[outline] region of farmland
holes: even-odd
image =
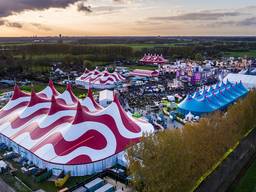
[[[255,160],[245,173],[239,182],[234,185],[230,191],[237,192],[252,192],[256,191],[256,160]]]
[[[248,51],[240,51],[234,52],[236,51],[230,52],[225,52],[226,57],[227,56],[238,57],[256,57],[256,50],[250,50]]]

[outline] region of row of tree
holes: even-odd
[[[146,47],[142,49],[133,49],[132,45],[128,44],[124,44],[108,45],[109,44],[101,45],[72,44],[35,44],[13,45],[5,46],[4,48],[10,51],[14,55],[40,55],[57,54],[84,55],[90,55],[92,61],[113,61],[117,59],[122,59],[124,58],[128,60],[136,58],[137,59],[141,57],[147,52],[163,54],[166,57],[172,59],[181,58],[185,58],[196,59],[196,54],[200,54],[206,58],[220,58],[223,54],[223,52],[236,51],[246,51],[256,49],[256,43],[244,41],[240,42],[232,42],[206,41],[198,42],[192,41],[189,43],[187,42],[183,44],[175,44],[169,46],[158,44],[156,46],[148,48]]]
[[[99,56],[104,56],[108,58],[113,60],[120,57],[124,58],[128,58],[133,55],[133,50],[131,47],[125,46],[117,46],[119,45],[113,46],[109,46],[107,45],[103,46],[97,45],[99,46],[89,45],[67,44],[27,44],[23,45],[16,45],[6,46],[5,48],[12,52],[14,56],[15,55],[19,55],[23,54],[30,55],[49,55],[60,54],[64,55],[68,54],[75,55],[92,55],[96,57]]]
[[[246,98],[242,99],[228,108],[227,112],[217,112],[201,119],[199,123],[185,125],[181,130],[169,130],[145,137],[140,144],[133,147],[129,150],[129,157],[130,163],[129,170],[134,179],[133,186],[139,191],[155,192],[160,191],[162,192],[189,191],[194,187],[199,178],[215,165],[231,147],[232,148],[249,130],[256,127],[256,91],[251,91]]]
[[[49,75],[51,68],[54,64],[58,64],[58,67],[65,71],[78,71],[82,72],[86,68],[92,69],[96,66],[90,61],[88,56],[78,55],[69,55],[71,54],[63,55],[59,55],[54,56],[48,55],[42,56],[44,55],[27,55],[25,54],[21,56],[15,56],[10,53],[2,53],[0,56],[0,74],[2,77],[5,76],[11,78],[28,78],[34,75],[36,76],[44,74]]]
[[[93,68],[97,65],[102,64],[111,64],[115,61],[121,61],[125,63],[135,63],[146,53],[157,53],[162,54],[169,59],[186,58],[194,59],[198,61],[208,58],[220,58],[225,51],[245,51],[249,49],[256,49],[256,44],[247,42],[208,42],[203,42],[197,43],[195,42],[180,44],[173,46],[166,46],[159,44],[154,47],[148,48],[146,47],[142,49],[133,49],[131,44],[121,45],[95,45],[73,44],[37,44],[5,45],[1,47],[3,48],[0,52],[0,76],[10,75],[17,76],[17,74],[25,74],[27,77],[36,73],[41,74],[49,74],[49,71],[53,63],[61,63],[60,68],[68,71],[75,70],[80,71],[84,69],[84,67]]]

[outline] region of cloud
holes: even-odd
[[[23,26],[24,25],[18,22],[11,22],[7,20],[0,20],[0,26],[4,26],[12,28],[22,28]]]
[[[51,28],[48,27],[38,23],[32,23],[30,24],[40,30],[47,31],[51,31]]]
[[[201,25],[199,25],[199,26],[215,28],[222,27],[235,27],[233,26],[240,27],[255,27],[256,25],[256,17],[249,17],[251,18],[247,18],[240,20],[233,21],[235,20],[221,21],[213,22]]]
[[[113,2],[120,3],[131,3],[137,0],[113,0]]]
[[[179,21],[184,21],[201,20],[201,21],[208,20],[217,20],[226,17],[232,17],[241,15],[241,13],[239,12],[200,12],[196,13],[188,13],[175,16],[159,17],[150,17],[149,20],[162,20]]]
[[[6,17],[15,14],[30,10],[43,10],[51,8],[65,8],[73,4],[77,4],[77,10],[89,13],[93,11],[92,10],[91,6],[83,4],[88,1],[86,0],[7,0],[0,0],[0,17]],[[130,3],[136,0],[112,0],[113,3]],[[116,10],[117,8],[112,7],[111,10]],[[104,7],[109,7],[107,6],[101,6]]]
[[[5,21],[4,20],[0,20],[0,26],[1,26],[5,25]]]
[[[77,2],[81,0],[7,0],[0,0],[0,17],[5,17],[13,14],[22,12],[28,10],[42,10],[52,8],[65,8],[72,4],[76,3]]]
[[[246,13],[251,12],[255,12],[256,10],[256,5],[252,5],[250,6],[249,6],[238,9],[238,11],[244,12],[248,12]]]
[[[24,26],[20,23],[16,22],[7,22],[4,24],[8,27],[15,28],[21,28]]]
[[[77,10],[81,12],[91,13],[94,12],[96,14],[108,14],[118,12],[118,11],[126,8],[126,6],[120,6],[114,5],[116,6],[109,5],[105,5],[93,7],[88,5],[85,5],[84,2],[80,2],[78,3],[77,4]],[[117,0],[113,0],[113,1],[123,4],[123,1]]]
[[[243,26],[256,26],[256,17],[249,17],[251,18],[247,18],[239,22],[238,21],[238,25]]]
[[[97,6],[99,7],[95,7],[94,10],[98,12],[113,12],[119,10],[127,8],[124,6]]]
[[[77,10],[80,11],[90,13],[92,12],[92,10],[91,6],[84,5],[84,4],[85,3],[81,2],[77,4]]]

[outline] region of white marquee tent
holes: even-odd
[[[256,88],[256,76],[252,75],[239,74],[232,73],[228,74],[223,80],[226,84],[227,80],[232,83],[235,84],[237,82],[241,81],[246,88],[249,89]]]

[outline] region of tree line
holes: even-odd
[[[246,98],[240,100],[235,104],[229,107],[227,112],[217,112],[201,119],[199,123],[187,124],[181,130],[170,130],[159,133],[155,135],[151,135],[143,138],[141,144],[131,147],[128,153],[130,165],[129,170],[134,179],[132,185],[139,191],[151,192],[190,191],[194,187],[199,178],[214,166],[224,155],[230,148],[234,147],[237,142],[249,131],[253,128],[256,128],[256,91],[251,91]]]
[[[83,70],[84,67],[92,68],[96,65],[105,64],[111,64],[115,61],[121,61],[125,64],[137,64],[137,61],[146,53],[153,53],[163,54],[166,58],[171,60],[180,59],[194,59],[200,61],[204,59],[222,58],[224,51],[244,51],[252,49],[256,49],[256,42],[218,42],[220,41],[198,42],[193,41],[191,42],[186,42],[171,46],[162,46],[158,44],[154,47],[147,47],[140,49],[134,49],[131,44],[113,45],[96,45],[58,43],[38,44],[2,45],[0,51],[0,63],[1,67],[0,72],[0,76],[9,75],[11,70],[14,75],[19,74],[32,75],[36,73],[44,74],[45,73],[49,74],[50,68],[54,62],[60,62],[63,69],[68,71],[73,70]]]

